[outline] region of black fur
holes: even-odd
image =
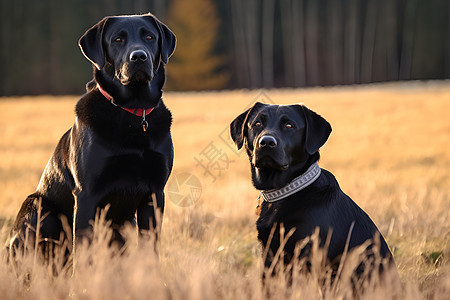
[[[163,212],[164,206],[164,187],[173,166],[173,147],[170,131],[172,117],[161,98],[165,78],[164,65],[175,48],[175,35],[152,14],[137,16],[106,17],[86,32],[79,41],[82,52],[94,65],[94,80],[88,84],[88,90],[75,105],[76,119],[74,125],[63,135],[45,169],[36,192],[27,197],[18,214],[11,232],[10,252],[24,249],[26,236],[34,244],[39,209],[41,205],[40,246],[45,253],[55,246],[73,237],[74,247],[82,237],[91,239],[92,221],[99,210],[109,205],[107,217],[115,231],[114,240],[120,244],[124,243],[118,229],[127,222],[138,225],[141,233],[156,227],[155,208],[151,196],[155,194],[157,207]],[[148,130],[144,132],[142,126],[142,116],[137,116],[119,107],[154,109],[147,117]],[[132,60],[132,51],[144,51],[147,59]],[[107,100],[99,91],[97,84],[113,97],[112,101]],[[66,219],[72,233],[64,232],[62,219]]]
[[[353,222],[354,225],[348,245],[349,250],[362,244],[368,240],[379,239],[379,252],[381,257],[393,261],[388,246],[376,226],[365,212],[341,190],[334,176],[322,168],[320,177],[312,184],[304,189],[282,200],[272,203],[263,201],[260,215],[257,222],[258,237],[264,248],[269,247],[269,252],[265,262],[267,269],[271,266],[275,254],[280,246],[280,225],[282,223],[287,234],[292,228],[296,229],[284,248],[284,263],[289,265],[294,255],[294,249],[298,242],[312,235],[315,229],[319,228],[320,246],[324,246],[330,229],[332,234],[327,255],[329,261],[336,270]],[[269,190],[283,187],[302,174],[319,159],[319,149],[327,140],[331,132],[331,126],[326,120],[304,106],[298,105],[281,106],[256,103],[253,107],[240,115],[230,124],[231,136],[239,149],[244,145],[250,160],[253,185],[260,190]],[[271,136],[277,141],[274,147],[261,146],[260,140],[265,136]],[[367,251],[367,257],[372,257],[376,243],[372,242]],[[309,246],[299,253],[301,257],[309,256]],[[270,231],[276,226],[273,237],[269,241]],[[362,272],[364,265],[357,271]]]

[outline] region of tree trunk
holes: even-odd
[[[306,81],[308,85],[315,86],[320,83],[319,78],[320,73],[319,66],[319,49],[318,45],[319,33],[319,19],[318,15],[319,11],[318,1],[308,1],[305,19],[306,19]]]
[[[446,55],[445,59],[446,61],[446,77],[449,78],[450,78],[450,4],[448,5],[447,20],[448,24],[447,33],[447,41],[446,46],[447,44]]]
[[[7,95],[11,93],[12,89],[11,74],[7,75],[7,72],[11,72],[10,61],[12,57],[12,50],[13,46],[12,39],[15,32],[12,28],[11,23],[15,18],[11,15],[13,12],[12,6],[10,1],[2,1],[0,4],[0,29],[1,39],[4,41],[9,41],[6,43],[2,43],[2,46],[0,48],[0,63],[2,67],[0,69],[0,78],[3,78],[0,82],[0,95]]]
[[[147,9],[148,9],[146,4],[145,2],[147,1],[143,0],[135,0],[133,7],[133,9],[136,14],[141,14],[148,13]]]
[[[247,43],[247,59],[249,68],[250,80],[250,88],[254,88],[261,87],[261,63],[260,44],[259,35],[260,33],[258,23],[258,17],[259,13],[258,6],[258,0],[247,0],[247,9],[243,11],[245,11],[247,15],[246,21],[246,37],[245,39]]]
[[[356,50],[357,40],[357,19],[358,15],[357,11],[358,7],[358,0],[350,0],[348,4],[346,9],[347,15],[345,23],[345,29],[344,52],[345,53],[344,60],[344,64],[345,84],[354,84],[356,81],[356,59],[357,55]]]
[[[275,0],[264,0],[262,10],[262,32],[261,36],[262,42],[262,64],[263,86],[266,88],[272,88],[274,83],[274,70],[273,59],[274,37]]]
[[[50,89],[52,93],[63,93],[63,91],[60,91],[62,84],[61,80],[62,78],[61,74],[62,68],[61,69],[62,53],[62,40],[61,40],[63,29],[64,20],[62,19],[64,15],[60,13],[63,7],[63,1],[53,0],[49,2],[49,11],[50,20],[49,24],[50,26],[49,30],[50,34],[49,57],[49,75],[50,84],[49,82]]]
[[[294,73],[294,82],[295,86],[306,86],[307,82],[306,75],[306,57],[305,42],[305,38],[304,17],[305,19],[303,0],[293,0],[292,8],[293,32],[292,38],[293,42],[293,51]]]
[[[397,31],[396,20],[397,12],[396,7],[397,1],[389,0],[385,0],[383,6],[385,10],[385,21],[383,22],[385,27],[386,47],[387,72],[386,77],[387,80],[398,80],[399,76],[399,68],[397,42]]]
[[[331,0],[328,5],[328,21],[327,23],[328,27],[326,31],[328,44],[327,42],[326,46],[325,53],[327,53],[328,63],[327,67],[328,79],[328,83],[333,85],[342,84],[344,83],[343,76],[343,30],[342,7],[342,0]]]
[[[280,8],[282,35],[283,60],[284,68],[284,84],[287,86],[295,86],[294,77],[293,41],[295,30],[293,24],[292,10],[292,5],[291,0],[280,0]]]
[[[154,13],[158,18],[159,19],[164,22],[166,19],[166,11],[165,0],[154,0],[153,6],[153,10],[155,10],[151,13]]]
[[[364,34],[363,39],[362,51],[361,64],[361,83],[368,83],[372,81],[372,73],[374,49],[375,45],[375,40],[377,24],[377,17],[379,6],[379,0],[369,0],[367,6],[365,18]]]
[[[414,49],[415,23],[417,7],[417,0],[410,0],[406,2],[404,21],[403,28],[402,41],[400,59],[399,75],[399,79],[404,80],[411,79],[412,61],[413,53]]]
[[[239,88],[248,87],[250,82],[249,73],[249,68],[247,59],[246,59],[248,51],[245,37],[243,5],[244,3],[239,0],[231,0],[231,18],[233,34],[234,54],[234,65],[237,85]]]

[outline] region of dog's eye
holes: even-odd
[[[285,125],[285,127],[289,129],[293,128],[293,125],[291,123],[287,122]]]
[[[262,125],[261,122],[258,121],[254,123],[254,127],[260,127]]]
[[[123,41],[121,37],[117,37],[113,40],[115,41],[113,42],[120,43]]]
[[[146,41],[147,39],[148,41],[153,39],[154,38],[150,35],[146,35],[145,39],[146,37]]]

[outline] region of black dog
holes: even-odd
[[[70,242],[71,237],[64,236],[62,219],[66,220],[72,231],[74,248],[80,238],[91,238],[92,221],[100,209],[108,207],[106,218],[111,221],[114,232],[114,240],[123,243],[118,229],[127,222],[138,225],[139,231],[144,232],[156,227],[155,210],[152,199],[154,194],[157,209],[164,210],[164,196],[163,189],[171,171],[173,163],[173,148],[170,130],[172,117],[161,98],[165,79],[164,66],[175,49],[176,39],[174,34],[152,14],[136,16],[122,16],[106,17],[86,32],[78,42],[83,54],[94,64],[94,79],[88,86],[88,92],[77,102],[75,123],[61,138],[43,173],[36,191],[25,200],[17,216],[11,232],[10,251],[16,251],[35,244],[36,231],[40,232],[39,245],[44,252],[52,249],[62,241],[61,236]]]
[[[341,255],[345,252],[346,243],[349,235],[348,250],[361,245],[368,240],[380,240],[369,245],[367,252],[369,258],[377,249],[381,257],[392,261],[392,256],[386,243],[375,225],[366,213],[343,192],[332,174],[318,166],[319,149],[327,140],[331,132],[331,126],[326,120],[304,106],[298,105],[279,106],[256,103],[252,108],[239,115],[230,125],[232,138],[239,150],[244,144],[250,161],[253,184],[257,189],[262,191],[263,202],[257,223],[258,237],[264,247],[270,250],[265,261],[266,268],[270,267],[280,246],[280,224],[283,224],[286,234],[293,228],[295,229],[284,248],[284,263],[289,264],[293,258],[296,243],[312,235],[315,229],[319,228],[320,246],[325,246],[330,229],[332,234],[329,243],[327,256],[331,266],[336,270]],[[310,245],[300,252],[300,257],[308,257],[310,250]],[[269,237],[275,223],[276,227],[272,238]],[[357,271],[362,272],[362,264]]]

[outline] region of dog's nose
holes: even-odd
[[[134,62],[141,61],[146,61],[148,57],[146,52],[142,50],[135,50],[130,53],[130,61]]]
[[[277,142],[275,138],[273,136],[267,135],[265,135],[261,137],[259,141],[259,146],[262,147],[266,147],[273,148],[277,146]]]

